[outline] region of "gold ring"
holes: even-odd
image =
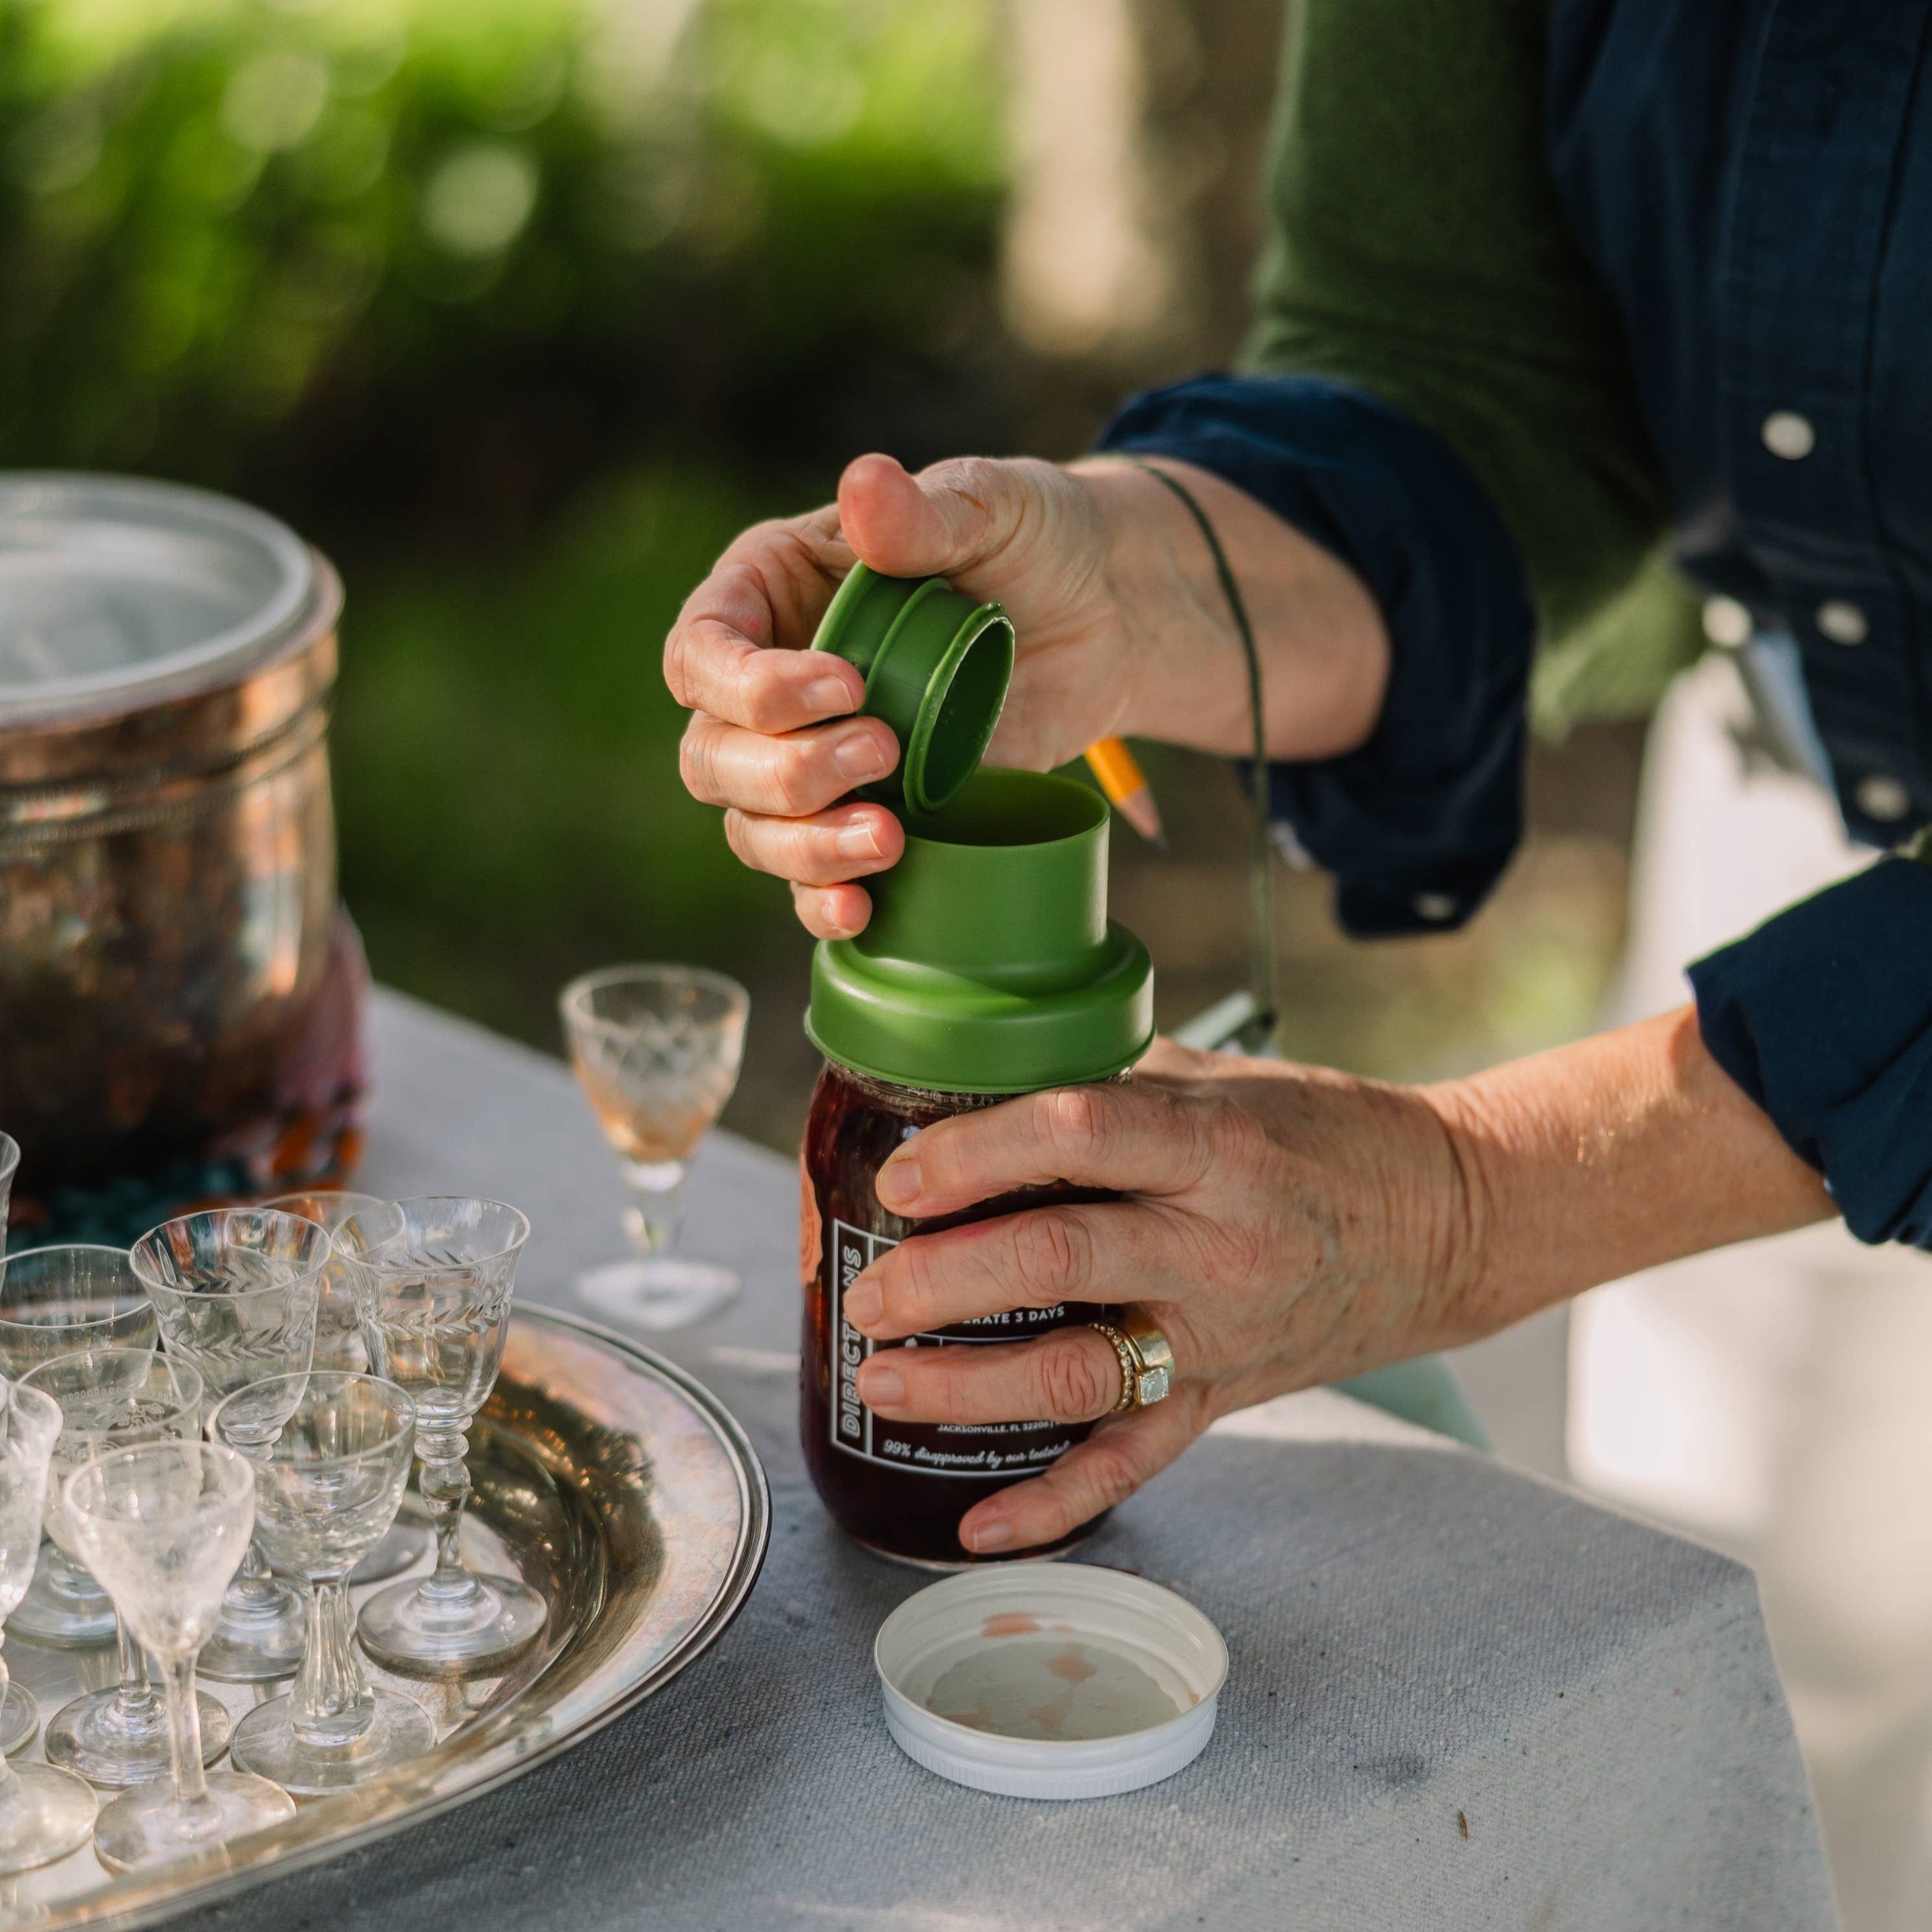
[[[1119,1325],[1097,1322],[1088,1324],[1106,1339],[1114,1350],[1121,1371],[1121,1392],[1110,1414],[1118,1414],[1148,1406],[1165,1399],[1172,1390],[1174,1364],[1171,1348],[1156,1324],[1143,1313],[1131,1306],[1124,1310]]]

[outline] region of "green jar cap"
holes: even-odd
[[[909,825],[904,856],[893,868],[866,880],[874,908],[867,928],[854,939],[821,942],[815,950],[806,1032],[826,1058],[871,1076],[916,1088],[978,1094],[1016,1093],[1111,1077],[1138,1060],[1153,1038],[1152,962],[1138,939],[1106,917],[1108,806],[1096,793],[1066,779],[997,769],[974,774],[948,808]]]
[[[901,764],[888,778],[861,789],[862,796],[921,814],[934,812],[955,796],[976,769],[998,719],[1012,669],[1015,647],[1013,627],[1000,604],[976,602],[952,590],[942,578],[889,578],[858,563],[840,586],[818,627],[812,648],[839,656],[861,670],[866,680],[862,713],[880,718],[892,728],[902,748]]]

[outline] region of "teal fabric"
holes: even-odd
[[[1439,1355],[1430,1355],[1388,1366],[1332,1385],[1340,1392],[1400,1419],[1448,1437],[1477,1450],[1488,1454],[1492,1446],[1453,1372]]]

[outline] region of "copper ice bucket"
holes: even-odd
[[[325,1178],[352,1153],[362,973],[352,931],[340,916],[327,742],[341,589],[329,564],[274,520],[226,499],[167,484],[90,476],[0,472],[0,1124],[22,1146],[14,1219],[63,1219],[60,1203],[105,1188],[218,1196]]]

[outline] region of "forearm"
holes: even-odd
[[[1268,752],[1273,758],[1303,760],[1330,758],[1358,746],[1375,728],[1388,679],[1390,648],[1376,602],[1348,567],[1244,490],[1193,464],[1162,458],[1161,466],[1184,482],[1212,521],[1241,591],[1262,662]],[[1133,734],[1231,756],[1249,753],[1254,743],[1244,654],[1209,551],[1187,510],[1161,482],[1120,460],[1101,456],[1074,466],[1091,494],[1108,533],[1106,549],[1108,601],[1118,615],[1130,699],[1126,728]]]
[[[1823,1220],[1837,1211],[1820,1175],[1786,1147],[1771,1121],[1711,1058],[1699,1034],[1692,1007],[1425,1090],[1444,1124],[1461,1170],[1466,1204],[1462,1256],[1436,1323],[1444,1345],[1476,1338],[1592,1286],[1671,1259]]]

